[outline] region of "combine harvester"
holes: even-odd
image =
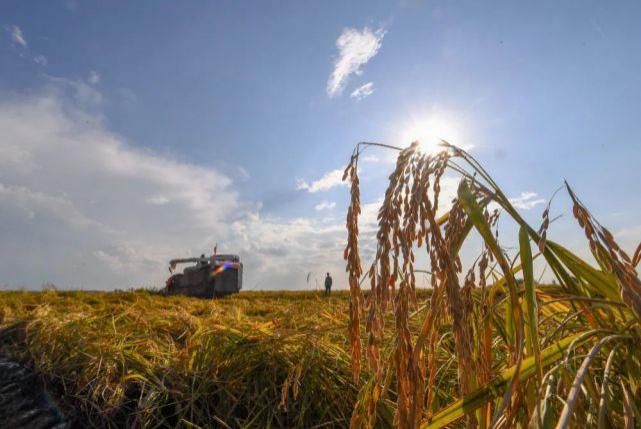
[[[205,257],[204,253],[201,257],[170,260],[169,270],[172,274],[167,281],[165,291],[169,295],[181,294],[193,297],[206,298],[220,297],[239,292],[242,287],[242,278],[243,266],[238,255],[217,255],[215,247],[213,256]],[[184,269],[182,273],[174,273],[178,264],[195,264]]]

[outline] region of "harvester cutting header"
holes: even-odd
[[[174,259],[169,262],[169,270],[172,274],[166,282],[166,293],[171,295],[176,294],[181,294],[194,297],[208,298],[219,297],[238,292],[242,289],[242,274],[243,266],[238,255],[226,254],[217,255],[214,247],[214,255],[207,257],[203,254],[199,257],[179,259]],[[195,264],[184,268],[182,273],[173,273],[179,264]]]

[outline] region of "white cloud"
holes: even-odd
[[[42,66],[46,66],[48,62],[45,56],[43,55],[36,55],[33,59],[33,61],[37,64]]]
[[[91,70],[88,75],[87,80],[90,84],[95,85],[99,83],[100,83],[101,77],[101,75],[97,72],[95,70]]]
[[[157,196],[148,197],[148,198],[144,200],[149,204],[156,205],[164,205],[170,202],[170,200],[166,197],[161,195],[157,195]]]
[[[334,69],[327,83],[327,94],[331,97],[341,94],[350,75],[354,74],[359,75],[363,73],[361,67],[376,55],[382,45],[382,40],[385,34],[383,28],[373,32],[370,28],[366,27],[360,31],[354,28],[345,28],[335,43],[340,53],[334,64]]]
[[[73,102],[74,104],[69,113],[86,116],[85,120],[95,121],[98,120],[102,121],[102,117],[99,110],[103,102],[103,96],[96,88],[82,81],[50,76],[46,76],[46,80],[48,84],[47,90],[51,96],[55,96],[55,100],[59,102]]]
[[[374,92],[373,86],[373,82],[369,82],[354,90],[350,95],[350,97],[359,100],[366,98]]]
[[[380,164],[396,164],[396,158],[397,152],[388,151],[390,152],[385,152],[381,155],[376,155],[372,154],[366,155],[362,155],[358,158],[361,163]]]
[[[120,88],[115,90],[115,94],[116,98],[123,107],[127,107],[133,105],[137,100],[136,94],[132,90],[128,88]]]
[[[344,262],[342,258],[345,236],[344,222],[331,223],[305,218],[288,219],[264,218],[258,213],[253,213],[242,220],[231,224],[232,232],[236,239],[244,259],[245,272],[251,269],[255,273],[259,273],[246,282],[247,288],[264,289],[272,288],[283,289],[307,288],[314,287],[306,282],[307,272],[318,273],[331,272],[337,287],[347,287],[347,281]]]
[[[0,271],[3,275],[2,282],[12,286],[37,287],[48,280],[64,288],[106,289],[164,285],[167,275],[167,264],[170,259],[209,252],[216,241],[221,251],[239,253],[245,262],[245,288],[306,288],[305,277],[308,271],[332,271],[338,288],[345,284],[342,250],[345,234],[342,220],[331,222],[309,218],[289,219],[266,217],[261,213],[260,204],[242,200],[230,178],[216,170],[137,148],[109,130],[99,110],[101,95],[84,83],[57,78],[47,78],[47,89],[34,95],[2,98],[0,102],[0,203]]]
[[[297,190],[306,190],[311,193],[315,193],[321,191],[326,191],[334,187],[339,186],[347,186],[347,182],[342,182],[343,170],[337,169],[329,172],[319,179],[311,183],[311,184],[302,179],[297,179]]]
[[[629,252],[628,255],[632,257],[637,248],[641,243],[641,224],[634,225],[628,225],[620,228],[614,231],[613,233],[620,246]]]
[[[32,190],[26,187],[15,185],[5,185],[0,182],[0,201],[10,204],[15,208],[22,210],[28,219],[34,219],[37,217],[45,216],[49,219],[82,230],[86,230],[90,228],[104,228],[103,225],[88,218],[80,211],[74,205],[71,201],[63,196],[55,196]]]
[[[238,174],[241,180],[246,181],[252,178],[249,172],[242,166],[238,166],[237,168]]]
[[[631,237],[637,239],[641,238],[641,224],[637,225],[629,226],[618,229],[614,232],[614,236],[618,238],[622,238]]]
[[[531,209],[536,206],[545,203],[545,199],[536,198],[538,194],[534,192],[521,192],[519,197],[510,198],[509,200],[512,205],[517,208],[527,210]]]
[[[330,210],[334,208],[335,208],[336,204],[335,202],[330,202],[326,200],[325,200],[320,203],[314,206],[316,211]]]
[[[28,44],[25,38],[24,37],[22,30],[16,25],[8,25],[4,27],[9,33],[14,43],[23,47],[23,48],[27,48]]]

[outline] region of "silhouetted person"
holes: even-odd
[[[329,271],[326,276],[324,286],[325,284],[325,296],[329,296],[331,292],[332,280],[332,276],[331,278]]]

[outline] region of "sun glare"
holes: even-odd
[[[403,147],[415,141],[419,141],[421,150],[426,153],[437,153],[440,149],[439,144],[442,139],[454,144],[460,141],[460,127],[452,120],[444,115],[438,114],[432,114],[424,117],[414,119],[405,126],[402,136]]]

